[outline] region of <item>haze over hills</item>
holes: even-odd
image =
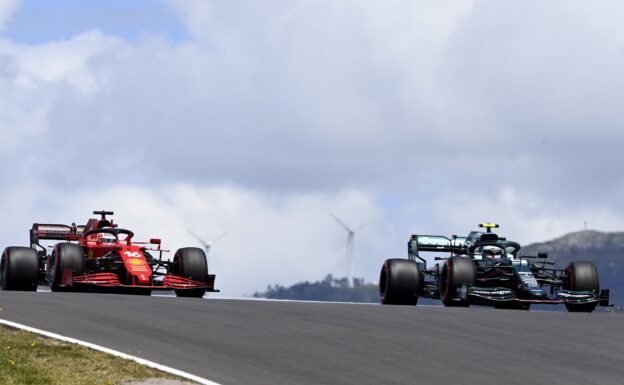
[[[565,268],[571,261],[591,261],[596,264],[600,277],[601,288],[607,288],[611,290],[611,302],[620,305],[624,302],[624,236],[624,232],[615,232],[609,233],[590,230],[585,230],[567,234],[549,241],[530,244],[522,248],[522,254],[527,255],[535,255],[539,252],[546,252],[551,260],[555,261],[558,268]],[[354,288],[348,288],[346,278],[338,279],[328,275],[325,279],[315,282],[301,282],[289,287],[279,286],[270,286],[263,292],[254,293],[255,297],[283,299],[362,302],[378,302],[378,290],[376,284],[367,284],[361,279],[356,280]]]

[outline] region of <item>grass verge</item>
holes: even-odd
[[[0,326],[0,384],[7,385],[80,385],[86,384],[103,385],[115,385],[130,381],[136,381],[148,378],[155,378],[180,379],[167,373],[146,367],[134,362],[89,349],[85,347],[43,337],[36,334],[24,331],[19,331]]]

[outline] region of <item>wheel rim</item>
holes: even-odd
[[[443,302],[444,303],[448,302],[448,297],[450,293],[449,281],[448,277],[449,273],[449,268],[447,263],[446,262],[443,268],[441,276],[440,283],[441,298]]]
[[[50,264],[48,280],[51,287],[56,287],[56,277],[57,263],[56,258],[57,254],[53,253],[50,259]]]
[[[388,269],[386,264],[384,264],[380,278],[380,282],[379,286],[380,290],[380,294],[381,302],[384,303],[386,302],[386,298],[388,287]]]

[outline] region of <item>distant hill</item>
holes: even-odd
[[[300,300],[328,301],[343,302],[362,302],[375,303],[379,302],[379,290],[377,284],[366,284],[362,278],[354,278],[354,288],[349,287],[347,278],[336,278],[331,275],[327,275],[323,280],[314,282],[301,282],[289,287],[279,286],[281,285],[269,286],[265,291],[253,293],[253,296],[257,298],[283,299]]]
[[[624,304],[624,232],[613,232],[609,233],[589,230],[570,233],[550,241],[530,244],[522,248],[523,255],[535,255],[539,252],[547,252],[549,258],[557,262],[557,267],[565,268],[569,262],[586,260],[595,263],[600,275],[600,287],[611,289],[611,301],[619,305]]]
[[[596,264],[600,275],[600,286],[611,290],[611,302],[621,306],[624,302],[624,232],[607,233],[596,231],[579,231],[545,242],[530,244],[522,248],[522,254],[527,255],[535,255],[539,252],[547,252],[549,258],[557,263],[557,268],[565,268],[571,261],[591,261]],[[253,297],[264,298],[281,299],[379,303],[379,292],[376,284],[365,283],[363,279],[356,279],[354,287],[350,289],[346,278],[338,278],[328,275],[323,280],[314,282],[301,282],[289,287],[277,285],[268,287],[265,291],[253,293]]]

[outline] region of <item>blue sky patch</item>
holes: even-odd
[[[40,44],[52,41],[68,39],[83,32],[96,28],[106,34],[117,36],[126,40],[134,40],[147,35],[156,35],[165,37],[173,41],[187,40],[191,38],[184,26],[182,21],[168,5],[159,1],[149,0],[109,0],[105,1],[57,0],[27,0],[22,2],[18,10],[12,16],[2,36],[11,40],[25,44]]]

